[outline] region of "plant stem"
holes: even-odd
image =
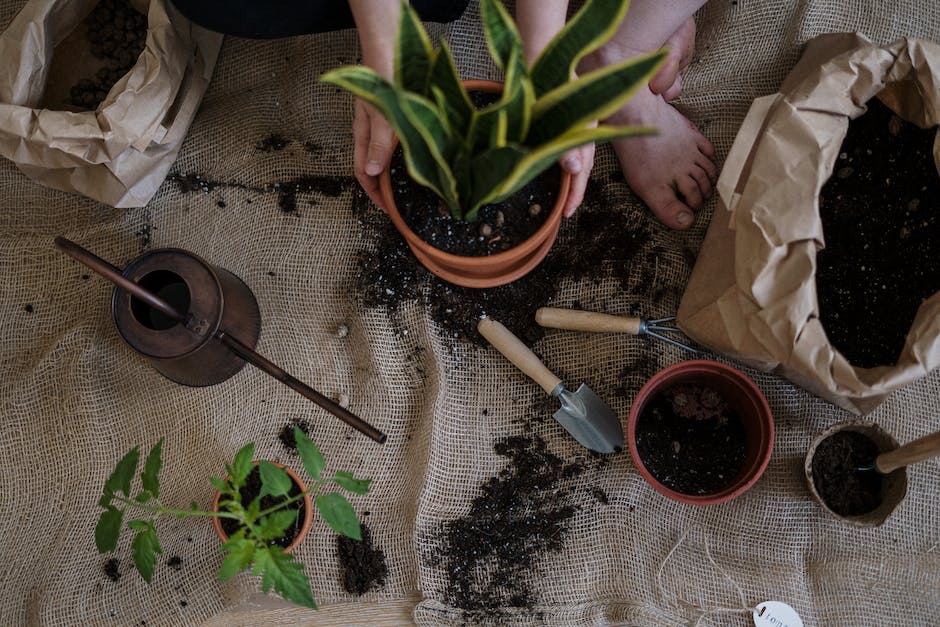
[[[156,512],[160,514],[171,514],[179,517],[190,516],[213,517],[240,519],[241,518],[237,515],[222,511],[216,512],[210,512],[199,510],[188,510],[168,508],[162,506],[151,506],[142,504],[115,494],[114,499],[141,510]]]
[[[308,494],[317,494],[321,486],[328,481],[324,479],[319,479],[311,488],[285,500],[260,512],[257,517],[257,520],[269,514],[279,510],[299,500]]]

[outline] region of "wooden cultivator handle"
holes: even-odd
[[[886,474],[903,467],[940,455],[940,432],[936,432],[904,445],[894,450],[880,454],[876,459],[875,466],[880,473]]]
[[[639,335],[641,328],[641,319],[637,317],[624,317],[601,313],[548,307],[542,307],[537,310],[535,316],[536,322],[543,327],[582,331],[603,332],[623,332],[635,335]]]

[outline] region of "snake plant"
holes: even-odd
[[[573,148],[590,143],[655,132],[647,127],[605,126],[590,127],[590,123],[614,113],[655,73],[666,54],[661,50],[614,64],[573,79],[577,61],[609,40],[626,14],[630,0],[588,0],[529,67],[525,63],[521,38],[512,19],[499,0],[480,0],[480,11],[489,54],[505,76],[502,95],[491,105],[476,110],[462,83],[446,40],[435,50],[416,12],[404,1],[395,43],[393,83],[364,66],[345,66],[322,75],[321,80],[342,88],[375,106],[387,119],[401,142],[408,172],[415,181],[437,192],[455,219],[474,221],[481,207],[507,198]]]

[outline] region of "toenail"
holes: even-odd
[[[682,226],[687,226],[692,223],[693,217],[690,212],[680,212],[676,218],[678,223]]]

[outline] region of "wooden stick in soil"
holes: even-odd
[[[875,468],[879,473],[887,474],[899,468],[940,455],[940,432],[936,432],[892,450],[878,455],[875,461]]]
[[[236,338],[219,328],[212,337],[220,341],[241,358],[289,387],[378,443],[383,444],[387,438],[386,434],[380,431],[354,414],[291,375]],[[184,327],[189,328],[186,317],[165,301],[123,275],[118,268],[71,241],[59,236],[55,238],[55,245],[71,257],[126,291],[149,306],[163,313]]]

